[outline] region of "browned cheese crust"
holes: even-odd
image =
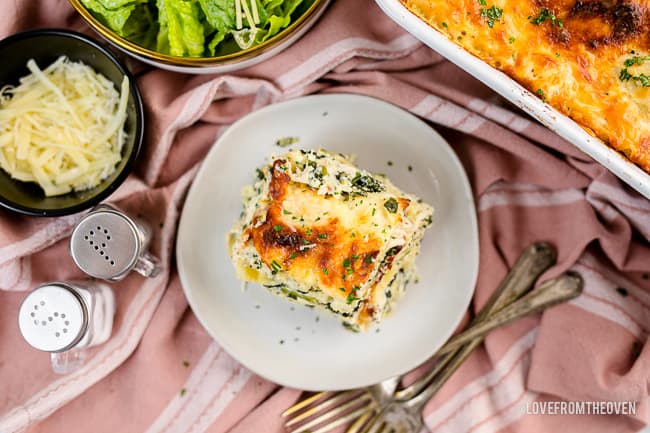
[[[516,1],[494,0],[401,0],[403,4],[431,26],[471,53],[510,76],[561,112],[573,119],[591,134],[602,140],[650,173],[650,9],[648,0],[611,1],[551,0],[520,0]]]

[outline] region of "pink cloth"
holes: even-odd
[[[525,116],[477,81],[424,46],[385,17],[371,0],[336,0],[314,29],[280,56],[237,74],[217,76],[186,76],[154,69],[132,62],[147,108],[147,141],[136,171],[109,200],[154,223],[153,248],[166,266],[161,276],[147,281],[134,274],[115,286],[119,305],[112,339],[96,349],[84,369],[64,377],[51,374],[47,355],[30,349],[18,334],[16,314],[26,291],[47,280],[83,278],[66,254],[68,237],[80,214],[56,219],[26,218],[0,210],[0,432],[142,432],[281,433],[280,412],[301,397],[301,391],[278,387],[245,369],[210,339],[189,309],[181,289],[173,257],[174,234],[184,196],[204,155],[225,127],[252,110],[285,99],[316,92],[353,92],[388,100],[428,120],[449,141],[463,163],[473,184],[480,224],[480,276],[471,312],[482,305],[526,245],[536,240],[549,240],[559,248],[559,263],[546,278],[573,267],[586,278],[585,294],[575,300],[493,332],[425,409],[426,425],[434,432],[546,432],[550,431],[629,432],[637,430],[647,423],[650,352],[645,346],[650,328],[650,203],[622,184],[605,169],[554,134]],[[4,3],[0,23],[0,37],[32,27],[65,27],[92,33],[65,0],[17,0]],[[549,416],[525,414],[526,402],[566,400],[629,400],[638,402],[636,416]]]

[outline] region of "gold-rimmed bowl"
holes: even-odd
[[[325,10],[331,0],[307,0],[301,8],[297,18],[286,28],[266,41],[260,44],[247,49],[228,49],[216,56],[210,57],[183,57],[164,54],[141,46],[122,37],[101,22],[78,0],[68,0],[73,7],[83,18],[91,28],[117,48],[131,56],[139,60],[160,68],[182,73],[201,74],[226,73],[252,66],[276,55],[294,43],[312,27]]]

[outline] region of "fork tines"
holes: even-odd
[[[289,433],[325,433],[337,427],[348,423],[374,408],[375,404],[370,394],[365,390],[356,389],[342,392],[321,392],[302,400],[285,411],[282,416],[286,418],[285,427]]]

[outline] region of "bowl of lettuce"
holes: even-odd
[[[140,60],[165,69],[189,73],[217,73],[228,72],[250,66],[276,54],[294,42],[310,28],[322,13],[330,0],[68,0],[92,28],[118,48]]]

